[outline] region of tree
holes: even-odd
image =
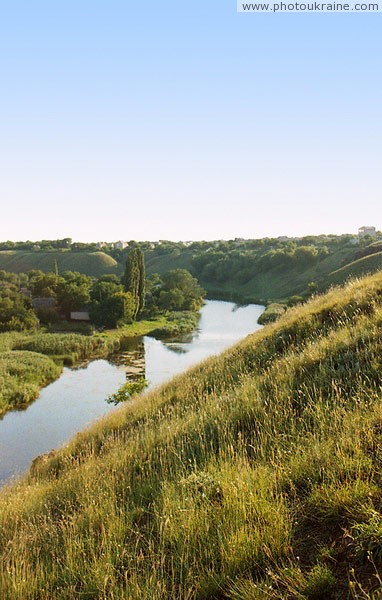
[[[159,303],[162,308],[177,310],[198,310],[202,305],[205,292],[199,285],[197,279],[192,276],[186,269],[177,269],[166,272],[162,277],[163,285],[160,295]]]
[[[117,291],[105,297],[99,301],[93,301],[90,306],[89,314],[91,319],[96,325],[100,325],[108,327],[117,327],[127,323],[132,323],[136,305],[132,295],[130,292]]]
[[[144,256],[142,251],[139,247],[135,247],[128,253],[125,272],[122,281],[125,291],[131,293],[135,304],[133,319],[135,319],[139,313],[143,310],[145,293],[145,275]]]
[[[64,283],[64,279],[58,276],[54,273],[45,273],[41,271],[35,270],[30,272],[29,273],[29,288],[31,291],[33,297],[55,297],[56,295],[57,289],[60,284]]]
[[[145,270],[144,255],[141,249],[137,248],[138,256],[139,279],[138,292],[138,300],[139,304],[138,309],[138,314],[142,313],[145,303]]]
[[[31,306],[30,300],[14,289],[10,288],[0,289],[0,332],[9,331],[17,331],[32,330],[36,328],[38,323],[38,320]]]
[[[63,273],[63,278],[58,285],[56,294],[59,306],[67,318],[70,318],[70,313],[80,309],[90,301],[90,296],[89,294],[91,282],[90,278],[85,275],[75,272],[68,272]]]

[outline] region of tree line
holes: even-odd
[[[0,331],[19,331],[35,329],[39,324],[53,324],[63,319],[70,320],[72,312],[84,310],[88,312],[91,323],[99,327],[120,327],[142,317],[150,317],[164,311],[196,311],[202,305],[204,292],[194,277],[184,269],[177,269],[170,271],[161,277],[155,275],[146,280],[144,255],[141,249],[137,247],[130,250],[127,257],[124,274],[121,278],[113,274],[105,275],[96,280],[78,272],[67,271],[60,274],[56,270],[46,273],[39,270],[32,270],[25,274],[17,274],[0,271]]]

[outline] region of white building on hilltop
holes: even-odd
[[[364,226],[359,228],[358,233],[359,238],[362,238],[368,235],[369,236],[374,238],[375,236],[376,238],[376,228],[371,226]]]

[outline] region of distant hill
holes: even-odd
[[[274,239],[248,240],[239,245],[236,241],[220,242],[196,242],[189,245],[181,243],[168,243],[149,248],[143,246],[147,274],[163,274],[171,269],[182,268],[188,269],[200,282],[210,297],[247,302],[285,302],[293,295],[309,297],[313,288],[322,293],[331,285],[345,283],[350,277],[371,274],[382,268],[382,240],[376,240],[369,244],[354,243],[345,236],[334,236],[330,238],[318,236],[284,243]],[[116,255],[116,259],[106,252],[65,250],[61,251],[0,250],[0,269],[19,273],[35,269],[54,271],[56,261],[60,272],[70,270],[97,277],[110,273],[123,274],[128,249]]]
[[[84,274],[95,277],[99,277],[105,274],[114,273],[118,274],[122,271],[122,267],[110,256],[103,252],[82,252],[60,251],[0,251],[0,270],[20,273],[29,271],[34,269],[38,269],[47,272],[54,271],[56,262],[59,272],[68,271],[77,271]]]
[[[154,252],[150,251],[145,251],[145,260],[146,270],[148,274],[157,273],[162,274],[170,270],[177,268],[185,268],[189,270],[192,269],[192,264],[193,252],[187,248],[181,250],[158,255]]]
[[[198,269],[198,258],[209,255],[208,251],[196,252],[186,248],[182,251],[177,250],[159,255],[149,251],[145,253],[146,269],[148,274],[156,272],[161,274],[170,269],[179,268],[187,268],[195,275],[211,297],[237,300],[242,301],[266,303],[270,301],[284,301],[294,295],[307,295],[309,283],[314,282],[318,291],[325,291],[330,285],[345,283],[351,276],[360,276],[374,273],[382,268],[382,251],[378,252],[379,246],[375,243],[361,250],[357,247],[349,246],[335,248],[326,256],[309,265],[292,263],[284,267],[277,264],[266,266],[262,265],[256,256],[251,256],[247,263],[247,269],[248,273],[245,281],[240,281],[240,267],[235,269],[232,250],[227,252],[225,258],[226,263],[231,259],[233,266],[227,270],[226,276],[217,281],[213,276],[209,278],[205,277],[205,268]],[[218,259],[211,254],[211,260],[208,266],[216,266]],[[368,254],[359,258],[360,253]]]

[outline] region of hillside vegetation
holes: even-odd
[[[305,238],[283,242],[276,239],[247,240],[240,242],[197,242],[183,248],[180,244],[165,244],[153,249],[148,249],[145,254],[148,273],[163,273],[172,263],[191,270],[206,290],[211,298],[216,298],[265,304],[272,301],[286,301],[293,295],[309,296],[312,289],[324,292],[331,284],[343,284],[351,277],[373,273],[382,268],[382,241],[369,243],[371,240],[355,240],[347,236],[310,236]]]
[[[253,335],[220,356],[212,358],[162,387],[137,398],[78,436],[63,450],[38,459],[23,481],[2,491],[0,502],[1,551],[0,597],[15,600],[89,599],[184,600],[192,598],[246,600],[265,599],[317,599],[378,598],[382,590],[382,417],[381,378],[382,272],[289,310],[281,319]]]
[[[33,250],[33,242],[28,242],[13,244],[5,242],[0,244],[0,269],[20,273],[39,268],[44,271],[77,271],[92,277],[100,277],[106,274],[122,275],[128,256],[139,248],[144,253],[147,275],[163,275],[171,269],[187,269],[195,276],[211,298],[266,304],[270,302],[287,302],[290,297],[298,295],[307,298],[313,290],[324,291],[331,285],[344,283],[351,277],[373,273],[382,268],[382,232],[377,232],[377,238],[366,237],[360,239],[351,235],[332,235],[306,236],[302,238],[270,238],[241,240],[190,242],[185,243],[165,241],[151,243],[130,241],[127,248],[116,249],[109,245],[98,251],[95,244],[71,243],[71,239],[37,242],[38,250]]]
[[[68,271],[74,271],[94,277],[100,277],[105,274],[122,273],[122,267],[110,256],[103,252],[80,252],[58,251],[16,251],[0,251],[0,270],[18,273],[26,273],[31,270],[38,269],[47,272],[55,271],[56,264],[59,272]]]

